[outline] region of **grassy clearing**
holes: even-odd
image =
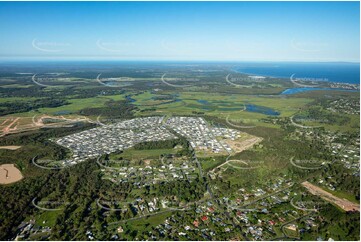
[[[212,158],[204,159],[199,159],[200,162],[203,170],[206,171],[212,170],[212,169],[225,162],[226,157],[216,157],[218,158],[213,157]]]
[[[148,228],[149,230],[153,225],[154,227],[156,226],[164,222],[164,221],[167,217],[171,216],[172,212],[167,212],[163,213],[148,217],[144,218],[145,219],[131,221],[127,223],[127,227],[129,227],[134,230],[141,231],[142,231]]]
[[[35,224],[39,226],[46,226],[53,227],[56,223],[56,221],[57,217],[63,212],[60,210],[58,211],[44,211],[41,213],[36,215],[35,218]]]

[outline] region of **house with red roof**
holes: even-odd
[[[207,221],[208,219],[209,218],[205,215],[201,217],[202,222],[203,221]]]

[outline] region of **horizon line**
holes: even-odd
[[[112,58],[100,57],[66,57],[62,58],[56,57],[0,57],[0,62],[7,62],[38,61],[38,62],[43,61],[87,61],[91,62],[98,61],[115,61],[122,62],[120,61],[129,62],[229,62],[287,62],[291,62],[314,63],[356,63],[360,64],[360,60],[320,60],[322,59],[311,60],[299,59],[301,60],[289,59],[270,60],[268,59],[245,59],[241,60],[233,59],[226,60],[228,59],[141,59],[143,58],[135,59]]]

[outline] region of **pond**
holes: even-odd
[[[223,102],[220,108],[219,106],[213,104],[213,101],[211,104],[209,101],[200,99],[196,101],[204,106],[200,107],[204,110],[211,111],[215,110],[222,111],[242,111],[244,110],[244,106],[243,104],[235,105],[234,103],[230,104],[229,102]],[[246,111],[259,113],[267,115],[276,116],[280,115],[280,113],[271,108],[252,104],[245,104],[246,108],[245,112]]]
[[[196,101],[199,103],[205,105],[210,105],[210,103],[206,100],[205,100],[200,99]]]
[[[280,115],[280,113],[271,108],[262,106],[260,106],[252,104],[246,104],[246,111],[250,112],[254,112],[263,114],[272,116],[276,116]]]
[[[128,95],[124,97],[126,98],[126,100],[131,103],[137,101],[130,96],[132,95]]]

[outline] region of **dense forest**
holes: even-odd
[[[15,102],[4,102],[0,103],[0,115],[6,115],[15,113],[26,112],[33,110],[35,110],[41,108],[51,108],[58,107],[69,104],[67,101],[58,99],[50,98],[45,98],[43,99],[27,100]]]
[[[117,101],[110,100],[105,103],[106,107],[94,108],[88,108],[82,109],[79,113],[79,114],[87,116],[101,116],[105,118],[120,118],[125,119],[132,118],[133,116],[133,112],[138,108],[127,100]]]

